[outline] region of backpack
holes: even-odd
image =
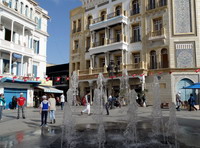
[[[42,103],[42,109],[43,111],[47,111],[49,106],[47,101],[46,105],[43,101]]]

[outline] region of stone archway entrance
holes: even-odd
[[[189,98],[191,93],[195,96],[194,90],[192,89],[183,89],[181,88],[189,86],[193,84],[193,83],[194,82],[189,79],[186,78],[181,80],[177,83],[176,89],[177,91],[175,92],[179,92],[180,90],[181,94],[181,100],[183,101],[187,101]]]

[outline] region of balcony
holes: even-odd
[[[159,2],[158,3],[154,3],[147,5],[147,9],[146,7],[147,10],[151,10],[161,7],[167,6],[167,0],[159,0]]]
[[[124,66],[127,70],[131,70],[142,69],[143,68],[142,63],[141,61],[140,63],[128,64]]]
[[[104,52],[119,50],[127,49],[128,48],[128,44],[126,42],[126,36],[122,35],[121,36],[120,38],[112,38],[107,40],[107,43],[106,41],[104,42],[96,42],[94,43],[92,48],[89,49],[89,51],[90,55],[95,54],[101,53]]]
[[[77,48],[73,50],[72,49],[72,54],[77,54],[79,51],[79,49]]]
[[[130,11],[130,16],[137,15],[135,14],[140,14],[140,10],[139,9],[135,9]]]
[[[78,27],[77,30],[77,32],[81,32],[81,27]]]
[[[33,56],[34,52],[33,49],[20,45],[16,44],[12,42],[0,39],[0,48],[4,50],[6,50],[12,52],[16,52],[16,53],[28,55]]]
[[[160,29],[162,30],[157,30],[149,33],[149,40],[153,40],[164,39],[166,38],[165,33],[165,28]]]
[[[92,31],[97,30],[101,28],[103,28],[117,24],[122,23],[123,23],[127,24],[128,18],[122,14],[119,14],[115,12],[112,13],[107,15],[108,16],[103,19],[101,18],[103,17],[101,17],[94,19],[93,24],[90,25],[90,30]]]

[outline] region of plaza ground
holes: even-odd
[[[49,147],[49,145],[55,141],[61,134],[61,128],[63,117],[63,111],[57,106],[56,117],[56,124],[48,124],[48,128],[40,128],[40,118],[39,109],[33,108],[26,108],[26,119],[22,119],[17,120],[16,118],[17,114],[17,110],[4,110],[3,120],[0,123],[0,148],[13,147],[25,147],[28,145],[35,148],[45,147]],[[196,147],[200,146],[200,141],[196,139],[200,139],[200,123],[199,125],[200,117],[200,111],[194,111],[190,112],[186,110],[182,110],[177,113],[176,111],[179,124],[179,141],[187,141],[188,147]],[[111,122],[117,123],[122,122],[122,123],[126,122],[127,107],[121,107],[123,108],[118,108],[110,110],[110,114],[108,117],[105,110],[104,115],[104,122],[108,123]],[[92,117],[85,114],[81,115],[80,112],[86,107],[80,106],[76,107],[73,107],[73,116],[75,117],[77,125],[86,125],[85,127],[89,128],[95,122]],[[137,119],[140,121],[150,121],[152,117],[151,116],[152,107],[139,107],[138,114],[139,118]],[[165,121],[167,121],[169,114],[169,109],[163,109],[163,116],[165,117]]]

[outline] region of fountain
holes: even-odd
[[[146,121],[142,120],[138,113],[138,105],[136,101],[137,93],[133,90],[129,90],[128,75],[127,70],[123,70],[122,75],[120,86],[121,88],[120,97],[126,98],[126,103],[129,105],[118,110],[124,110],[119,112],[119,116],[113,115],[119,119],[115,120],[106,120],[111,117],[110,115],[105,118],[103,113],[105,101],[107,97],[103,85],[105,80],[102,74],[100,73],[97,80],[97,87],[94,92],[93,114],[91,118],[88,123],[84,123],[84,125],[76,125],[74,119],[72,115],[72,106],[75,102],[75,95],[77,94],[78,80],[77,74],[73,73],[71,80],[71,87],[67,93],[68,99],[68,103],[65,104],[65,111],[63,124],[64,124],[61,145],[61,147],[74,148],[74,147],[79,148],[83,147],[92,148],[108,148],[129,147],[133,148],[136,147],[140,148],[147,147],[174,147],[178,147],[177,136],[177,123],[175,111],[175,106],[173,103],[170,107],[170,114],[168,123],[165,127],[163,124],[163,120],[162,111],[160,107],[161,102],[160,97],[160,90],[158,78],[154,76],[153,87],[153,94],[154,102],[152,110],[153,121],[151,125],[151,119],[145,118]],[[125,120],[121,118],[126,116],[128,118]],[[90,123],[92,118],[96,122]],[[122,134],[120,129],[124,129]],[[127,111],[127,116],[125,115],[125,111]],[[167,134],[167,142],[165,139]]]
[[[122,77],[120,79],[120,98],[122,99],[122,103],[125,105],[126,104],[127,105],[128,104],[127,100],[124,100],[128,98],[129,86],[129,82],[128,73],[126,69],[125,68],[122,72]]]
[[[131,90],[128,96],[128,99],[130,103],[128,106],[127,117],[127,123],[128,121],[127,126],[125,132],[124,131],[124,136],[126,140],[125,145],[129,145],[133,144],[137,146],[137,112],[138,108],[136,100],[137,94],[135,91],[136,90]]]
[[[176,116],[176,105],[172,102],[171,101],[170,108],[169,119],[166,125],[167,131],[166,133],[167,139],[168,144],[173,143],[175,144],[175,148],[178,148],[179,146],[177,140],[177,136],[179,127]],[[175,140],[171,142],[170,139],[171,141],[171,137],[172,138],[172,140]]]
[[[77,137],[75,127],[75,123],[74,119],[72,115],[72,110],[71,106],[75,105],[76,97],[78,93],[77,89],[78,87],[78,76],[76,72],[73,72],[73,74],[71,78],[71,88],[68,90],[67,95],[68,102],[65,103],[64,108],[63,128],[62,130],[61,147],[71,148],[75,148],[76,146]]]
[[[98,135],[97,133],[98,141],[98,147],[100,148],[104,148],[104,144],[106,140],[105,134],[105,130],[103,122],[103,111],[105,92],[103,90],[103,86],[104,78],[102,74],[103,73],[100,73],[97,80],[97,89],[95,89],[94,94],[94,109],[95,107],[94,114],[94,119],[97,123],[99,125],[98,128]]]
[[[153,117],[152,130],[153,136],[157,137],[161,135],[163,136],[164,141],[165,143],[165,136],[164,129],[163,120],[162,111],[160,105],[161,105],[160,90],[160,86],[159,81],[157,77],[158,76],[154,76],[153,87],[152,85],[153,93],[153,97],[154,99],[152,111],[152,119]]]

